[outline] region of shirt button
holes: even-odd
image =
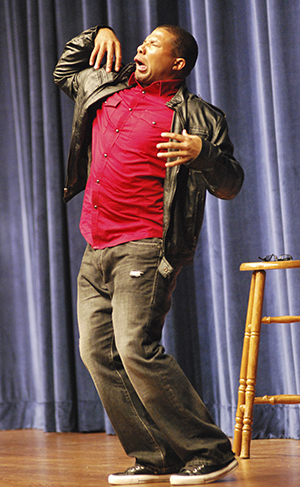
[[[129,111],[132,111],[132,108],[129,108]]]
[[[94,205],[94,209],[97,209],[97,205]]]
[[[151,122],[153,123],[151,124],[156,125],[156,122],[154,121]]]
[[[105,159],[107,156],[106,152],[104,155]]]
[[[119,133],[119,129],[116,129],[116,133]]]
[[[99,178],[98,180],[97,178],[96,183],[99,184],[100,182]]]

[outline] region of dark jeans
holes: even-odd
[[[180,268],[165,279],[158,271],[162,244],[161,239],[144,239],[97,251],[88,245],[83,258],[78,280],[78,310],[81,356],[92,377],[100,397],[113,426],[127,454],[136,458],[138,463],[154,467],[161,472],[176,470],[186,463],[220,464],[232,459],[233,455],[228,438],[214,423],[207,409],[173,357],[165,353],[160,343],[164,318],[170,307],[171,297]]]

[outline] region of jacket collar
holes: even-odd
[[[186,82],[184,81],[177,92],[170,101],[169,101],[165,104],[170,108],[175,108],[175,107],[183,102],[186,96],[187,90],[188,92]]]

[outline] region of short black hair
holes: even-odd
[[[195,39],[189,32],[182,28],[178,26],[166,24],[161,25],[157,28],[162,28],[169,31],[172,34],[173,38],[170,42],[173,44],[175,56],[184,58],[186,62],[186,65],[183,70],[183,73],[186,77],[190,73],[194,66],[196,62],[198,55],[198,47],[197,43]]]

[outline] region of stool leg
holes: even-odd
[[[252,274],[249,296],[245,328],[241,363],[240,376],[238,394],[238,401],[236,415],[236,421],[234,431],[233,451],[238,457],[241,453],[242,433],[243,421],[244,413],[245,397],[246,385],[248,362],[250,334],[252,319],[253,307],[255,284],[255,273]]]
[[[244,418],[242,431],[242,435],[241,458],[250,458],[250,445],[252,433],[253,413],[253,408],[255,396],[255,389],[257,374],[257,369],[259,348],[261,324],[263,305],[265,281],[265,271],[261,270],[262,271],[255,271],[255,285],[253,301],[253,307],[251,329],[249,344],[249,348],[246,385]]]

